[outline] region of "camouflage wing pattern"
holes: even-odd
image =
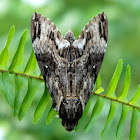
[[[74,129],[77,124],[80,117],[81,117],[85,107],[88,101],[92,94],[92,91],[103,60],[104,55],[106,50],[108,37],[108,23],[106,15],[102,13],[93,18],[85,27],[77,40],[75,40],[74,34],[69,30],[66,34],[64,39],[56,27],[53,22],[52,22],[47,18],[39,14],[34,13],[32,17],[31,24],[31,35],[33,48],[39,65],[40,69],[45,81],[46,85],[53,100],[53,105],[55,110],[59,112],[59,115],[62,119],[62,123],[66,130],[71,131]]]

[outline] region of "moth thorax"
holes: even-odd
[[[69,41],[71,45],[74,41],[75,39],[73,32],[70,30],[69,29],[65,36],[65,39]]]

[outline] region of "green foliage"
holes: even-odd
[[[22,73],[23,71],[23,59],[24,53],[23,55],[24,51],[24,46],[27,34],[27,30],[25,30],[19,42],[18,48],[14,56],[11,64],[8,70],[8,71],[12,71]]]
[[[53,122],[53,121],[58,113],[59,112],[55,112],[53,106],[52,106],[47,117],[46,122],[47,125]]]
[[[8,60],[9,56],[8,52],[8,48],[12,40],[13,36],[14,36],[15,28],[16,27],[12,26],[9,32],[8,36],[7,41],[3,50],[0,55],[0,69],[5,70],[9,69],[8,68]]]
[[[48,92],[47,87],[45,85],[44,83],[44,85],[45,89],[43,95],[40,100],[35,111],[34,116],[33,122],[36,123],[40,120],[45,109],[49,102],[51,96],[50,95]]]
[[[116,94],[115,96],[115,92],[117,85],[119,79],[123,68],[123,61],[121,60],[119,60],[119,62],[117,66],[113,76],[108,87],[108,90],[106,92],[106,97],[111,97],[109,98],[117,99]]]
[[[27,30],[25,30],[19,42],[19,45],[10,65],[8,65],[9,58],[10,54],[8,51],[8,49],[15,31],[15,27],[13,25],[9,33],[6,44],[3,50],[0,55],[0,92],[4,94],[5,97],[8,104],[13,108],[15,117],[17,114],[20,121],[22,120],[30,106],[33,101],[34,97],[41,85],[45,88],[42,91],[42,96],[35,110],[33,122],[36,123],[40,120],[47,106],[50,106],[50,110],[47,116],[46,125],[52,123],[56,116],[57,112],[55,112],[52,106],[52,101],[49,93],[46,87],[43,79],[40,73],[35,56],[33,50],[32,51],[29,59],[26,65],[27,66],[23,66],[24,56],[24,46],[27,34]],[[126,74],[123,87],[119,97],[116,96],[115,93],[118,82],[123,68],[123,61],[119,60],[118,64],[105,94],[100,94],[105,90],[100,86],[101,84],[100,75],[98,75],[95,86],[93,91],[94,93],[88,102],[75,130],[77,133],[80,129],[84,127],[84,132],[87,133],[92,127],[95,122],[99,117],[106,102],[109,101],[110,103],[110,108],[107,119],[101,134],[103,138],[107,135],[113,121],[116,110],[120,105],[122,109],[121,115],[116,131],[116,138],[120,140],[126,117],[129,111],[132,110],[132,116],[130,128],[130,136],[129,134],[130,139],[134,139],[135,137],[137,123],[140,116],[140,106],[138,102],[140,94],[140,85],[134,97],[129,102],[127,99],[127,95],[130,84],[131,70],[129,64],[126,69]],[[23,99],[20,104],[21,97],[19,97],[23,95],[21,90],[27,83],[26,89],[26,93]],[[92,113],[90,114],[89,111],[91,105],[94,97],[96,99],[96,103],[92,109]],[[84,125],[85,119],[90,115],[90,117],[87,123]]]

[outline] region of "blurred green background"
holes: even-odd
[[[80,35],[81,31],[91,18],[104,11],[107,15],[109,23],[109,36],[108,45],[106,53],[101,70],[101,74],[102,86],[106,89],[112,76],[117,63],[119,59],[123,59],[124,63],[124,68],[118,85],[116,94],[118,96],[122,88],[125,74],[125,69],[128,63],[130,66],[132,71],[131,80],[131,84],[128,99],[130,100],[136,92],[137,88],[140,83],[140,16],[140,0],[0,0],[0,53],[4,46],[9,30],[12,25],[15,25],[16,31],[12,42],[10,46],[11,53],[15,53],[20,38],[25,28],[28,30],[28,34],[25,46],[25,55],[26,53],[25,63],[26,63],[30,55],[32,47],[31,43],[30,30],[30,23],[33,12],[37,12],[47,17],[53,21],[58,28],[63,37],[69,28],[74,32],[76,38]],[[73,132],[69,133],[61,126],[61,120],[57,120],[48,126],[45,124],[46,114],[44,113],[43,117],[38,124],[32,124],[34,110],[39,100],[38,94],[34,99],[33,103],[25,116],[22,121],[18,121],[18,119],[14,117],[12,109],[8,105],[3,95],[0,92],[0,140],[11,140],[16,139],[25,140],[59,140],[64,139],[71,140],[69,139],[78,140],[90,140],[94,139],[96,140],[100,140],[101,138],[100,134],[104,126],[109,108],[109,103],[107,102],[97,122],[93,126],[93,127],[88,134],[85,134],[81,131],[77,133]],[[118,108],[115,117],[108,135],[106,139],[115,140],[115,135],[116,127],[120,117],[121,108]],[[132,112],[130,112],[127,117],[125,125],[123,130],[121,139],[126,140],[129,138],[129,134],[131,115]],[[137,126],[136,139],[139,140],[140,138],[140,119]]]

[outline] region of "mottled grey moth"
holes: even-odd
[[[62,120],[62,124],[66,129],[68,131],[72,131],[78,123],[79,118],[81,118],[82,114],[87,103],[92,94],[92,90],[99,72],[103,59],[106,50],[108,37],[108,22],[107,17],[104,12],[91,19],[90,21],[84,28],[80,36],[75,40],[73,32],[69,30],[63,38],[54,23],[47,18],[37,13],[34,13],[31,20],[31,33],[32,43],[35,55],[42,74],[49,92],[52,98],[53,102],[54,109],[59,112],[59,116]]]

